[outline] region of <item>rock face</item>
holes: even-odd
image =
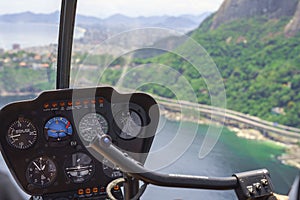
[[[256,16],[266,16],[270,18],[280,18],[284,16],[294,16],[296,12],[299,0],[225,0],[214,17],[211,29],[216,29],[220,25],[226,22],[231,21],[235,19],[246,18]],[[299,20],[290,24],[294,31],[296,25],[297,23],[299,28]],[[299,17],[300,11],[298,11],[298,19]],[[298,10],[300,9],[298,6]]]
[[[289,37],[296,35],[300,30],[300,3],[299,1],[297,8],[297,9],[293,17],[287,25],[286,24],[285,30],[285,34],[288,38]]]

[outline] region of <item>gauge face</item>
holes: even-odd
[[[87,181],[93,176],[95,169],[95,165],[93,164],[93,160],[87,155],[83,153],[74,153],[66,160],[65,167],[65,172],[68,177],[75,183],[81,183]]]
[[[32,122],[26,119],[19,119],[19,120],[12,123],[9,128],[7,134],[7,140],[10,145],[18,149],[26,149],[32,146],[33,146],[37,139],[37,131],[35,127],[32,123]]]
[[[100,114],[96,113],[90,113],[88,114],[87,114],[80,120],[79,125],[79,132],[83,139],[88,142],[91,142],[95,137],[96,136],[100,134],[107,134],[108,130],[108,123],[106,119]]]
[[[135,138],[140,132],[142,128],[142,121],[141,117],[134,111],[130,110],[128,111],[122,111],[118,113],[117,114],[115,117],[116,123],[119,128],[121,131],[116,133],[121,137],[121,138],[126,140]]]
[[[50,158],[43,156],[38,158],[37,158],[30,162],[30,163],[27,168],[27,178],[28,182],[32,184],[37,186],[42,187],[48,186],[53,183],[56,177],[57,173],[56,165],[54,163]]]
[[[122,177],[123,175],[121,171],[120,171],[118,167],[117,167],[112,163],[108,160],[107,159],[103,159],[102,164],[103,162],[103,171],[105,175],[111,178],[115,178]]]
[[[47,138],[47,139],[51,139],[55,141],[58,141],[66,139],[70,136],[72,135],[73,131],[71,123],[66,118],[62,117],[54,117],[47,121],[47,122],[44,127],[45,134]]]

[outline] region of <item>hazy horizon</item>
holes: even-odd
[[[199,15],[205,12],[213,12],[217,10],[223,1],[224,0],[212,0],[208,2],[207,1],[191,0],[187,0],[183,2],[182,0],[154,0],[150,3],[145,0],[129,0],[125,1],[121,0],[117,0],[106,2],[101,1],[97,0],[78,0],[77,11],[78,14],[91,16],[101,18],[106,18],[113,15],[117,14],[121,14],[130,17],[137,17],[142,16],[146,17],[153,16],[161,16],[166,15],[170,16],[191,15]],[[42,4],[40,0],[28,0],[26,1],[4,1],[0,1],[0,15],[17,13],[29,11],[34,13],[38,13],[47,14],[52,13],[60,9],[60,0],[44,0]]]
[[[87,14],[77,13],[80,15],[89,17],[93,17],[101,19],[105,19],[110,18],[110,17],[119,15],[131,18],[146,17],[144,18],[151,17],[164,17],[164,16],[168,17],[172,17],[189,16],[200,16],[206,13],[211,13],[211,11],[205,11],[203,12],[198,14],[182,13],[184,14],[174,15],[166,14],[156,15],[142,16],[144,15],[134,16],[129,16],[125,14],[121,13],[112,13],[111,15],[104,17],[100,17]],[[29,11],[24,11],[9,13],[0,13],[0,16],[7,15],[20,14],[30,12],[28,13],[38,14],[42,14],[47,15],[55,13],[61,11],[57,10],[52,12],[37,12],[31,11],[27,10]]]

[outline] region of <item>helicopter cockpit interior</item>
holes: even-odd
[[[145,165],[159,126],[161,108],[155,96],[142,92],[121,92],[110,86],[78,87],[70,87],[71,62],[75,20],[77,5],[77,0],[62,0],[61,4],[57,61],[56,89],[42,91],[37,97],[7,104],[0,109],[0,147],[2,155],[10,172],[20,188],[29,195],[31,200],[100,200],[114,199],[136,200],[141,199],[148,185],[152,185],[169,188],[214,190],[221,191],[233,190],[239,200],[280,200],[288,197],[276,196],[269,169],[258,169],[230,174],[226,174],[222,177],[201,176],[201,172],[186,175],[178,173],[158,172],[148,169]],[[289,200],[300,200],[299,177],[295,181],[290,191]],[[132,82],[139,82],[138,78]]]
[[[156,102],[150,96],[143,94],[118,94],[113,88],[69,89],[45,92],[35,99],[12,104],[2,109],[0,116],[2,120],[1,132],[6,133],[1,135],[1,145],[4,158],[13,175],[24,191],[35,196],[42,195],[44,199],[53,199],[57,196],[61,199],[75,199],[83,197],[88,197],[94,199],[106,199],[106,186],[113,180],[123,176],[122,172],[118,169],[108,160],[103,157],[102,162],[96,159],[86,150],[85,145],[93,140],[99,134],[108,134],[114,143],[140,162],[144,163],[150,148],[158,122],[158,108]],[[122,198],[120,187],[114,186],[113,193],[118,200]],[[77,124],[78,130],[73,125]]]

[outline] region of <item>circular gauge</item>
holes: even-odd
[[[112,163],[108,160],[107,159],[103,159],[102,163],[103,165],[103,171],[105,175],[111,178],[115,178],[122,177],[123,175],[119,168]]]
[[[100,114],[96,113],[90,113],[88,114],[87,114],[80,120],[79,125],[79,132],[82,137],[85,141],[90,142],[99,134],[107,134],[108,130],[108,123],[106,119]]]
[[[28,182],[32,184],[37,186],[44,187],[49,185],[54,182],[55,178],[56,178],[57,172],[56,166],[53,161],[49,158],[44,156],[40,156],[42,157],[37,158],[30,162],[30,163],[27,168],[27,172],[26,173]]]
[[[47,122],[44,127],[46,137],[48,138],[46,139],[51,139],[57,141],[59,141],[67,138],[67,137],[72,135],[73,131],[71,123],[66,118],[62,117],[54,117],[47,121]]]
[[[37,138],[37,131],[35,127],[32,123],[31,121],[22,118],[17,121],[13,122],[10,126],[7,133],[7,140],[10,145],[18,149],[26,149],[30,147],[36,142]]]
[[[122,131],[117,131],[117,133],[121,138],[126,140],[135,138],[140,132],[142,128],[142,120],[140,116],[134,111],[131,110],[127,111],[122,111],[118,113],[117,114],[115,117],[116,123],[119,128]]]
[[[65,172],[68,177],[75,183],[80,183],[84,182],[88,180],[92,177],[95,170],[95,165],[94,167],[93,161],[89,156],[83,153],[74,153],[66,160],[65,167]]]

